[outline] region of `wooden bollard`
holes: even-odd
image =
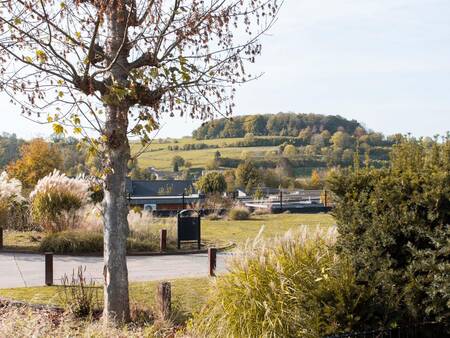
[[[209,248],[208,251],[209,272],[209,276],[215,276],[216,265],[217,253],[217,249],[215,248]]]
[[[160,318],[160,319],[165,320],[166,320],[170,319],[171,315],[171,283],[169,282],[162,282],[158,284],[158,286],[156,296],[157,297],[156,302],[158,307]]]
[[[51,252],[46,252],[45,255],[45,284],[48,286],[52,286],[53,284],[53,253]]]
[[[161,229],[160,232],[160,251],[162,252],[166,251],[167,245],[167,230],[165,229]]]
[[[0,250],[3,249],[3,227],[0,227]]]

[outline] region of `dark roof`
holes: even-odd
[[[174,195],[190,194],[196,191],[192,182],[194,181],[188,180],[135,180],[127,179],[127,192],[133,197],[140,197]]]
[[[160,196],[138,197],[131,197],[129,202],[131,205],[135,205],[156,204],[158,205],[163,204],[177,204],[181,205],[182,203],[189,204],[195,203],[203,199],[202,197],[197,195],[198,196],[188,196],[183,199],[182,196]]]

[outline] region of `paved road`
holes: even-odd
[[[130,281],[145,281],[152,280],[171,279],[185,277],[193,277],[206,276],[208,272],[208,261],[207,254],[193,254],[187,255],[149,256],[145,257],[141,256],[128,257],[127,259]],[[29,286],[40,286],[44,285],[44,256],[35,254],[22,254],[0,253],[0,288],[5,288]],[[86,257],[60,256],[56,255],[54,258],[54,276],[55,284],[59,284],[62,276],[66,273],[69,277],[72,275],[73,269],[77,269],[80,265],[86,267],[86,276],[102,282],[102,275],[103,265],[101,257]],[[226,272],[225,264],[227,254],[218,254],[217,261],[217,273]]]

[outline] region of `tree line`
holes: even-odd
[[[205,139],[224,138],[240,138],[250,133],[256,136],[284,136],[299,137],[301,132],[316,134],[326,130],[332,134],[338,131],[342,131],[353,135],[358,128],[364,129],[358,121],[354,120],[349,120],[337,115],[304,114],[290,113],[277,113],[279,114],[253,115],[239,116],[227,119],[227,118],[218,119],[207,122],[193,132],[193,137],[199,140]]]

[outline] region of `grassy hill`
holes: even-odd
[[[243,138],[212,139],[208,140],[196,140],[192,138],[185,137],[180,139],[171,139],[162,143],[156,139],[139,158],[138,162],[141,167],[153,167],[162,170],[172,170],[171,160],[174,156],[178,155],[182,157],[187,161],[191,162],[194,168],[205,168],[208,162],[212,160],[217,149],[221,153],[222,157],[237,159],[241,159],[242,153],[244,152],[248,153],[252,156],[259,157],[263,156],[268,151],[273,150],[277,150],[278,146],[266,147],[268,146],[258,147],[229,147],[228,145],[238,142],[243,141]],[[218,148],[214,148],[194,150],[168,150],[176,146],[181,147],[186,144],[204,144],[218,146]],[[132,144],[132,152],[135,153],[142,148],[139,144]]]
[[[193,137],[186,137],[179,139],[163,139],[155,140],[142,155],[138,162],[140,168],[153,167],[160,170],[171,170],[173,156],[180,156],[191,164],[191,168],[202,169],[212,162],[216,151],[220,152],[220,161],[216,161],[214,167],[235,168],[242,161],[249,158],[255,161],[256,167],[270,169],[277,167],[289,168],[289,176],[309,176],[313,169],[353,165],[355,156],[359,153],[361,165],[370,159],[370,165],[378,167],[385,166],[389,160],[389,154],[392,146],[398,141],[396,135],[387,137],[380,133],[364,129],[359,122],[338,116],[311,114],[279,113],[278,114],[238,116],[232,119],[220,119],[207,122],[193,132]],[[138,144],[133,144],[132,150],[135,154],[140,148]]]

